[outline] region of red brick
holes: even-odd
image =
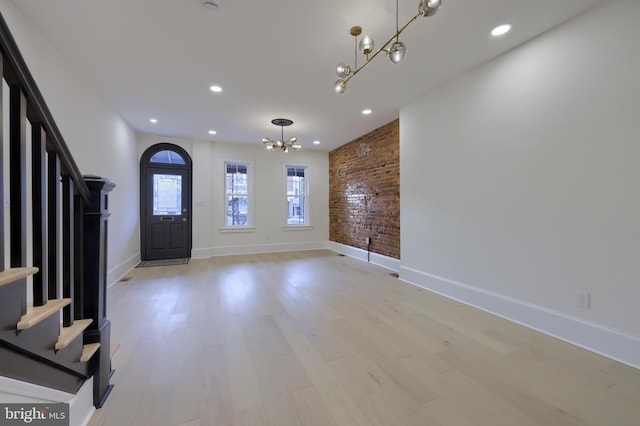
[[[330,240],[367,250],[366,237],[372,238],[371,252],[399,259],[400,255],[400,180],[399,157],[399,121],[395,120],[334,150],[329,153],[329,190]]]

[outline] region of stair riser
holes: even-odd
[[[43,353],[47,351],[51,351],[54,347],[60,330],[60,320],[59,315],[53,315],[41,322],[34,327],[17,332],[15,322],[12,331],[4,331],[0,336],[1,339],[32,352],[39,353]]]
[[[0,330],[15,330],[17,323],[26,312],[27,308],[27,301],[26,282],[25,278],[20,280],[0,287]]]

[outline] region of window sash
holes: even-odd
[[[291,225],[300,224],[306,224],[307,222],[306,208],[305,207],[306,197],[302,196],[287,196],[287,203],[288,207],[287,212],[287,224]]]
[[[230,227],[242,227],[249,226],[251,222],[251,200],[250,193],[251,189],[250,164],[239,162],[225,162],[225,189],[224,193],[225,217],[225,226]]]
[[[232,195],[226,197],[226,204],[227,208],[226,217],[226,226],[246,226],[248,221],[248,196],[242,196]]]
[[[285,174],[286,186],[286,196],[287,204],[286,221],[287,225],[307,225],[309,220],[307,208],[308,200],[308,193],[307,166],[293,166],[287,165]]]

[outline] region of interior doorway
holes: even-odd
[[[190,258],[192,246],[192,222],[191,218],[192,202],[192,160],[186,151],[177,145],[166,143],[160,143],[148,148],[142,155],[140,165],[140,204],[141,226],[141,257],[143,261],[152,260],[182,258]]]

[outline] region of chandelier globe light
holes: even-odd
[[[379,49],[374,52],[375,44],[374,40],[368,36],[364,36],[358,42],[358,38],[362,33],[362,28],[359,26],[355,26],[350,29],[350,34],[355,38],[354,61],[354,65],[350,66],[345,62],[340,62],[336,67],[336,73],[339,78],[334,84],[334,88],[335,92],[340,94],[346,91],[348,81],[361,70],[382,51],[386,52],[387,57],[389,61],[395,64],[402,62],[406,56],[407,50],[406,45],[398,39],[400,34],[412,23],[419,17],[432,17],[440,8],[443,0],[419,0],[418,7],[418,13],[414,16],[403,26],[399,29],[398,22],[398,0],[396,0],[396,31]],[[366,57],[365,62],[358,66],[357,61],[358,56],[357,49]]]
[[[395,64],[400,63],[404,58],[406,54],[406,47],[404,43],[400,41],[394,41],[387,52],[387,55],[390,61]]]
[[[290,149],[297,150],[301,149],[301,145],[297,143],[297,139],[294,135],[285,141],[284,136],[283,130],[285,126],[289,126],[293,124],[292,120],[284,118],[276,118],[270,121],[273,124],[281,127],[281,138],[277,140],[273,140],[267,137],[262,137],[262,142],[265,146],[268,151],[272,151],[277,148],[281,149],[284,153],[288,153]]]

